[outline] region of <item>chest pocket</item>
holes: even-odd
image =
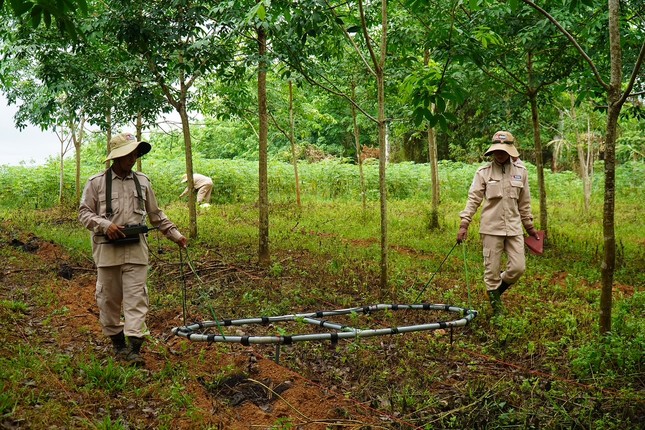
[[[503,190],[502,181],[491,180],[487,182],[485,195],[487,200],[492,200],[499,199],[503,197]]]
[[[138,214],[143,215],[146,213],[145,210],[146,197],[145,188],[139,186],[139,194],[136,189],[132,191],[133,211]]]
[[[510,196],[511,198],[518,199],[523,189],[523,183],[520,181],[515,180],[511,180],[510,183],[511,184],[510,191]]]
[[[111,192],[111,214],[107,214],[108,206],[105,194],[102,195],[99,202],[99,211],[98,213],[105,217],[111,218],[111,215],[115,214],[120,212],[120,207],[119,196],[118,192]]]

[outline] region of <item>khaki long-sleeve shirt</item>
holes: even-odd
[[[126,264],[148,264],[148,246],[144,234],[138,243],[121,245],[106,244],[107,239],[104,235],[109,226],[113,223],[119,226],[134,224],[145,223],[147,217],[152,225],[158,228],[167,237],[174,242],[178,243],[182,236],[175,225],[167,217],[159,207],[148,177],[144,174],[137,172],[132,172],[122,179],[111,169],[90,177],[85,186],[79,209],[79,222],[92,232],[93,257],[97,267],[105,267]],[[106,188],[106,175],[109,171],[112,176],[112,183],[111,202],[113,214],[110,218],[107,213]],[[137,175],[144,204],[140,204],[133,177],[134,173]]]
[[[531,201],[527,170],[524,166],[517,163],[507,162],[502,166],[493,161],[477,170],[468,194],[468,199],[465,209],[460,213],[461,225],[468,226],[472,221],[474,215],[483,201],[480,225],[480,234],[503,236],[517,236],[523,234],[522,225],[527,230],[533,229],[533,218],[531,210]]]

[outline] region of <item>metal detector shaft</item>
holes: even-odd
[[[420,298],[425,291],[427,287],[433,279],[437,273],[441,270],[441,268],[451,253],[454,249],[459,243],[460,242],[456,242],[444,258],[437,269],[433,274],[431,277],[424,286],[422,290],[418,295],[414,301],[413,303],[418,303],[419,298]]]

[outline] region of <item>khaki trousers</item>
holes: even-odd
[[[119,266],[99,267],[98,269],[95,295],[99,309],[99,319],[104,335],[111,336],[123,331],[126,336],[142,337],[148,333],[145,322],[148,311],[149,301],[146,283],[147,277],[147,265],[133,264],[124,264]],[[123,322],[120,318],[123,313]]]
[[[494,290],[499,286],[502,280],[509,284],[515,283],[522,275],[525,271],[526,265],[524,250],[524,240],[523,236],[499,236],[482,234],[484,265],[484,280],[487,290]],[[500,273],[501,259],[504,252],[507,254],[507,263],[505,272]]]
[[[206,184],[204,185],[198,189],[197,198],[197,203],[209,203],[211,198],[211,194],[213,186],[212,184]]]

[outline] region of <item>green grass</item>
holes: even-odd
[[[111,395],[117,395],[126,390],[129,386],[134,384],[133,380],[137,377],[138,369],[123,366],[116,363],[111,358],[107,360],[100,360],[93,356],[90,356],[87,362],[80,363],[78,366],[83,388],[89,391],[96,390],[101,390]]]

